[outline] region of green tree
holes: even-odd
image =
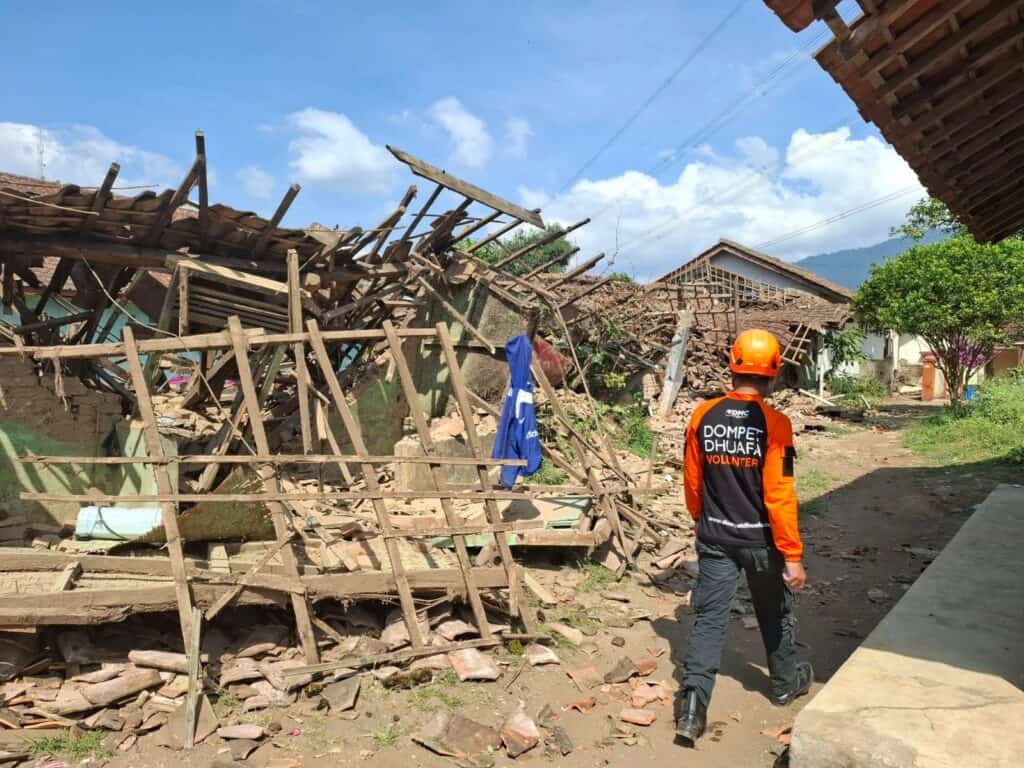
[[[901,225],[890,229],[890,235],[895,237],[902,236],[917,240],[923,238],[926,232],[933,229],[937,229],[952,235],[959,235],[966,234],[966,230],[956,217],[942,201],[930,197],[921,199],[908,211],[905,223]]]
[[[512,274],[523,275],[559,257],[564,257],[545,269],[545,271],[559,273],[564,271],[569,255],[575,247],[563,237],[559,237],[530,251],[504,268]],[[534,229],[530,231],[519,231],[499,243],[490,243],[476,251],[474,255],[491,264],[498,263],[512,254],[532,245],[554,233],[564,231],[563,227],[553,224],[544,229]],[[467,247],[470,243],[460,243],[460,247]]]
[[[992,245],[978,244],[970,235],[962,235],[942,242],[911,248],[895,259],[873,266],[868,280],[861,285],[854,299],[854,310],[863,324],[878,329],[892,328],[898,331],[922,336],[936,356],[936,365],[948,381],[951,400],[958,403],[968,378],[989,359],[997,345],[1007,341],[1007,327],[1024,319],[1024,240],[1017,236]]]

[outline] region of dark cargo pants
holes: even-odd
[[[767,655],[772,695],[782,695],[791,690],[796,681],[794,595],[783,579],[784,559],[777,550],[766,548],[728,547],[698,542],[699,576],[691,597],[696,619],[691,631],[685,665],[684,688],[695,688],[705,705],[709,703],[720,664],[732,602],[737,589],[741,571],[745,572]]]

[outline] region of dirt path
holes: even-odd
[[[577,691],[564,670],[592,666],[603,675],[624,655],[635,661],[655,657],[658,666],[648,679],[677,686],[675,657],[684,655],[692,618],[679,596],[667,588],[655,589],[643,576],[614,585],[594,584],[583,571],[569,566],[540,575],[570,601],[546,612],[552,617],[573,613],[587,632],[584,650],[559,647],[562,667],[522,668],[522,660],[508,654],[501,659],[506,671],[498,682],[487,684],[436,683],[410,691],[385,691],[377,684],[364,685],[355,720],[329,719],[318,714],[276,717],[285,734],[259,749],[245,764],[255,766],[372,765],[387,768],[454,765],[410,742],[409,736],[437,710],[447,708],[484,723],[497,725],[522,702],[531,716],[548,704],[576,747],[569,756],[545,756],[541,746],[516,761],[576,768],[626,765],[631,759],[666,767],[773,766],[782,747],[761,730],[789,723],[806,698],[786,711],[769,705],[763,651],[757,629],[745,629],[739,614],[732,624],[721,673],[709,714],[715,726],[696,751],[686,752],[673,744],[671,705],[661,706],[655,724],[614,737],[623,689]],[[1005,472],[985,464],[953,468],[931,467],[902,447],[900,432],[913,413],[906,408],[884,412],[870,426],[828,433],[809,433],[798,437],[798,479],[804,499],[804,525],[810,586],[800,599],[798,635],[803,656],[814,663],[820,689],[911,583]],[[182,756],[145,746],[140,753],[118,756],[111,766],[175,766]],[[189,765],[233,764],[208,745],[199,750]],[[588,695],[597,698],[597,706],[586,714],[561,708]],[[601,596],[607,588],[626,593],[631,602],[621,605]],[[624,614],[649,616],[627,628],[613,628]],[[684,594],[687,579],[670,582]],[[494,756],[499,766],[513,763],[503,755]]]

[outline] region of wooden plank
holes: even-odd
[[[241,593],[243,589],[254,581],[254,577],[260,573],[280,551],[285,546],[291,544],[291,537],[277,542],[275,546],[268,548],[261,558],[246,571],[233,587],[222,594],[213,605],[209,607],[205,613],[205,620],[211,621],[229,604]]]
[[[501,216],[501,211],[495,211],[473,223],[469,224],[457,233],[453,233],[452,237],[454,243],[458,244],[474,234],[476,232],[492,223]]]
[[[98,216],[85,216],[79,227],[79,233],[82,234],[88,233],[99,217],[98,214],[102,211],[111,196],[111,189],[119,173],[120,167],[118,163],[111,163],[107,173],[100,187],[95,194],[90,210]]]
[[[170,223],[174,213],[187,199],[189,193],[198,179],[201,169],[205,164],[205,158],[197,157],[193,164],[165,207],[157,211],[150,227],[142,239],[143,244],[151,247],[158,244],[166,228]]]
[[[309,402],[309,374],[306,363],[305,344],[296,341],[292,346],[296,377],[296,395],[299,404],[300,424],[303,454],[312,454],[312,431]],[[303,328],[302,323],[302,302],[298,255],[297,251],[290,249],[287,253],[289,314],[289,331],[293,333],[301,333]]]
[[[56,573],[69,565],[78,563],[84,573],[135,574],[173,579],[169,560],[161,556],[129,556],[87,555],[20,550],[16,551],[5,550],[2,572],[22,571],[31,572],[50,571]],[[382,584],[392,583],[390,573],[366,571],[355,574],[320,574],[310,567],[298,580],[312,593],[328,597],[333,589],[339,594],[363,591],[389,591]],[[456,570],[434,569],[407,572],[410,584],[426,589],[462,585],[461,574]],[[196,589],[209,579],[218,578],[229,587],[246,575],[233,570],[231,574],[237,578],[224,582],[225,573],[211,569],[209,561],[189,558],[186,562],[186,568]],[[501,569],[478,569],[475,573],[478,582],[487,588],[504,587],[507,583]],[[223,590],[216,590],[216,595],[196,598],[196,604],[212,605]],[[283,566],[266,566],[263,572],[284,575]],[[75,589],[73,593],[88,592],[95,598],[98,590]],[[173,584],[167,582],[166,587],[171,590],[170,601],[174,601]],[[133,588],[121,588],[113,591],[130,593]],[[242,564],[236,560],[231,563],[233,568],[241,568]],[[103,598],[98,604],[103,605],[115,604]],[[331,581],[338,575],[346,577],[339,581]],[[0,593],[0,601],[10,594]],[[352,575],[366,578],[349,578]]]
[[[520,219],[516,218],[517,219],[510,223],[467,248],[466,252],[471,254],[497,240],[504,236],[519,226],[524,222]],[[534,213],[539,213],[540,209],[534,209]],[[456,243],[465,238],[461,238],[455,241]]]
[[[525,466],[526,460],[465,457],[372,455],[364,456],[339,453],[325,454],[224,455],[220,454],[182,455],[156,457],[140,456],[26,456],[15,459],[20,463],[47,465],[78,464],[120,465],[129,464],[169,464],[202,465],[210,463],[219,464],[325,464],[341,462],[346,463],[374,463],[441,464],[453,466]]]
[[[229,334],[221,332],[202,334],[196,334],[185,338],[161,337],[137,342],[138,354],[196,352],[210,350],[230,349],[232,345]],[[0,354],[15,355],[29,354],[39,359],[78,359],[98,357],[119,357],[125,355],[124,343],[106,343],[57,346],[25,347],[20,349],[0,348]],[[245,330],[249,346],[254,347],[310,341],[308,333],[290,333],[268,334],[260,328]],[[348,342],[380,341],[385,339],[383,331],[376,329],[336,330],[320,331],[320,337],[325,342],[341,341]],[[397,331],[401,338],[434,337],[434,329],[404,328]]]
[[[248,352],[242,327],[236,315],[229,318],[229,329],[239,373],[239,381],[243,394],[243,403],[249,419],[249,426],[252,432],[257,451],[262,454],[270,453],[248,357]],[[305,597],[292,594],[291,601],[301,645],[308,663],[316,663],[320,656],[311,624],[309,606]],[[268,504],[278,542],[286,542],[291,536],[291,528],[288,521],[288,512],[280,499],[281,490],[276,471],[272,471],[263,481],[271,496],[279,497]],[[295,552],[290,545],[284,545],[281,551],[282,562],[289,576],[298,577],[298,566]]]
[[[556,256],[527,273],[523,278],[527,280],[531,279],[542,273],[546,272],[552,267],[558,264],[567,263],[574,255],[581,250],[578,246],[561,256]]]
[[[136,504],[165,503],[268,503],[277,500],[289,502],[294,501],[342,500],[351,501],[376,500],[411,500],[437,497],[435,493],[419,491],[399,491],[368,490],[364,491],[262,493],[182,493],[126,495],[116,495],[86,491],[77,493],[19,492],[19,499],[26,501],[87,503],[94,504],[114,504],[118,502]],[[476,501],[497,500],[526,500],[577,492],[570,486],[536,486],[528,491],[514,491],[494,490],[485,492],[475,491],[451,490],[447,495],[453,499]],[[372,466],[371,462],[359,462],[358,456],[355,461]]]
[[[94,310],[87,311],[73,314],[44,321],[35,322],[11,328],[11,332],[21,335],[26,335],[41,331],[57,328],[62,326],[87,320],[93,316]],[[36,313],[41,310],[37,307]]]
[[[188,668],[188,687],[186,697],[186,710],[185,714],[186,722],[185,749],[190,750],[194,748],[195,743],[201,685],[201,630],[203,618],[200,608],[194,608],[191,625],[191,633],[190,640],[186,648]]]
[[[568,282],[582,275],[598,263],[604,258],[605,254],[603,252],[582,263],[555,282],[546,288],[551,291]]]
[[[189,305],[188,298],[189,288],[188,269],[179,269],[178,274],[178,336],[185,336],[189,334]]]
[[[436,185],[434,189],[424,205],[420,208],[400,239],[403,240],[408,240],[444,188],[442,185]]]
[[[361,457],[369,454],[359,426],[346,400],[315,320],[311,319],[306,322],[311,347],[328,387],[332,399],[355,451]],[[403,615],[414,648],[422,647],[425,641],[420,630],[411,589],[395,539],[385,538],[385,544],[398,592]],[[378,497],[372,501],[380,531],[385,536],[394,533],[388,510],[382,499]],[[380,494],[376,471],[372,463],[363,460],[359,465],[367,490]]]
[[[291,185],[279,204],[273,215],[261,232],[258,239],[254,245],[252,253],[254,258],[259,259],[265,251],[269,243],[269,239],[274,230],[278,228],[283,218],[301,189],[300,185],[296,183]]]
[[[387,149],[401,162],[407,165],[415,175],[423,177],[475,201],[540,228],[544,227],[543,218],[536,212],[527,210],[429,164],[395,147],[388,145]]]
[[[532,243],[510,254],[493,265],[493,269],[500,269],[513,263],[534,250],[564,237],[570,233],[584,226],[590,222],[590,218],[586,218],[562,230],[554,231],[547,234],[543,237]]]
[[[481,460],[485,454],[478,434],[465,380],[450,333],[446,325],[440,323],[435,326],[449,373],[449,377],[463,423],[467,442],[474,457]],[[531,618],[527,614],[528,607],[521,597],[515,566],[506,536],[500,535],[495,537],[496,546],[510,586],[511,603],[518,609],[517,613],[528,631],[533,631]],[[493,500],[484,501],[485,516],[491,526],[497,527],[503,523],[501,512]],[[481,491],[490,488],[490,479],[485,465],[478,464],[478,480]]]
[[[196,149],[196,156],[203,161],[201,165],[197,182],[199,199],[198,214],[199,236],[199,251],[204,252],[208,246],[209,226],[208,183],[206,154],[205,135],[203,131],[196,131],[195,135]]]
[[[425,416],[423,412],[413,378],[403,351],[401,341],[394,332],[394,327],[389,319],[383,322],[383,329],[387,335],[392,357],[397,369],[400,385],[406,400],[425,454],[431,456],[436,453],[436,448]],[[472,564],[469,557],[464,536],[455,534],[453,538],[457,560],[464,575],[467,594],[478,630],[484,639],[491,639],[492,633],[478,589],[472,578]],[[433,462],[430,466],[431,482],[438,495],[447,525],[455,528],[460,522],[452,504],[452,500],[446,496],[448,481],[444,466]]]
[[[543,521],[514,521],[495,524],[477,525],[471,524],[425,528],[417,528],[403,529],[382,537],[388,537],[404,539],[415,538],[434,538],[450,536],[483,535],[500,533],[528,531],[532,532],[543,528],[545,524]]]
[[[58,295],[69,278],[74,263],[71,259],[60,258],[59,262],[53,273],[49,282],[40,296],[35,308],[35,312],[37,316],[43,312],[50,299],[55,293]]]
[[[231,284],[241,284],[247,289],[252,289],[275,295],[289,296],[289,288],[287,283],[256,275],[228,267],[201,261],[193,257],[180,254],[168,254],[164,260],[164,264],[169,268],[186,268],[212,278],[219,278]],[[302,298],[309,298],[309,292],[303,291]]]
[[[178,524],[176,503],[171,501],[161,502],[161,518],[164,529],[174,583],[178,611],[184,645],[187,649],[191,637],[192,599],[183,554],[183,545]],[[130,326],[123,328],[123,338],[129,372],[136,397],[137,406],[143,425],[144,437],[148,455],[155,457],[164,456],[162,444],[146,379],[141,365],[133,332]],[[173,495],[171,479],[166,465],[156,464],[153,468],[159,495]]]
[[[80,561],[75,561],[65,566],[56,579],[53,586],[52,591],[57,592],[62,592],[72,588],[75,581],[82,571],[82,569]]]

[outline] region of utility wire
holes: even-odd
[[[695,148],[703,143],[737,117],[749,106],[778,88],[806,60],[802,59],[787,72],[787,68],[806,51],[818,43],[827,34],[827,30],[820,33],[801,48],[790,55],[751,89],[747,92],[742,94],[691,134],[665,157],[643,170],[644,174],[656,177],[683,157],[686,150]],[[596,218],[617,205],[623,200],[625,196],[620,196],[590,214],[592,218]],[[561,195],[561,193],[548,202],[548,206]],[[780,79],[772,84],[776,78]]]
[[[739,12],[747,0],[740,0],[732,9],[716,26],[659,85],[641,104],[603,145],[566,181],[558,191],[558,195],[562,194],[587,171],[590,166],[598,159],[626,132],[639,117],[712,42]]]
[[[912,192],[920,189],[920,185],[915,183],[909,186],[854,207],[812,224],[779,236],[773,239],[759,243],[753,247],[757,250],[761,250],[788,241],[845,219],[857,214],[879,206]]]
[[[756,167],[751,169],[748,181],[737,186],[733,185],[716,190],[705,196],[686,209],[674,215],[651,228],[623,246],[622,251],[626,252],[635,251],[639,245],[660,240],[668,236],[685,217],[701,208],[713,203],[728,203],[740,197],[750,189],[766,181],[767,167]],[[826,142],[812,142],[802,150],[794,153],[785,160],[790,165],[794,165],[836,143],[844,137],[838,136]],[[846,113],[834,123],[823,130],[824,134],[831,132],[842,126],[848,119],[856,114],[855,108]]]

